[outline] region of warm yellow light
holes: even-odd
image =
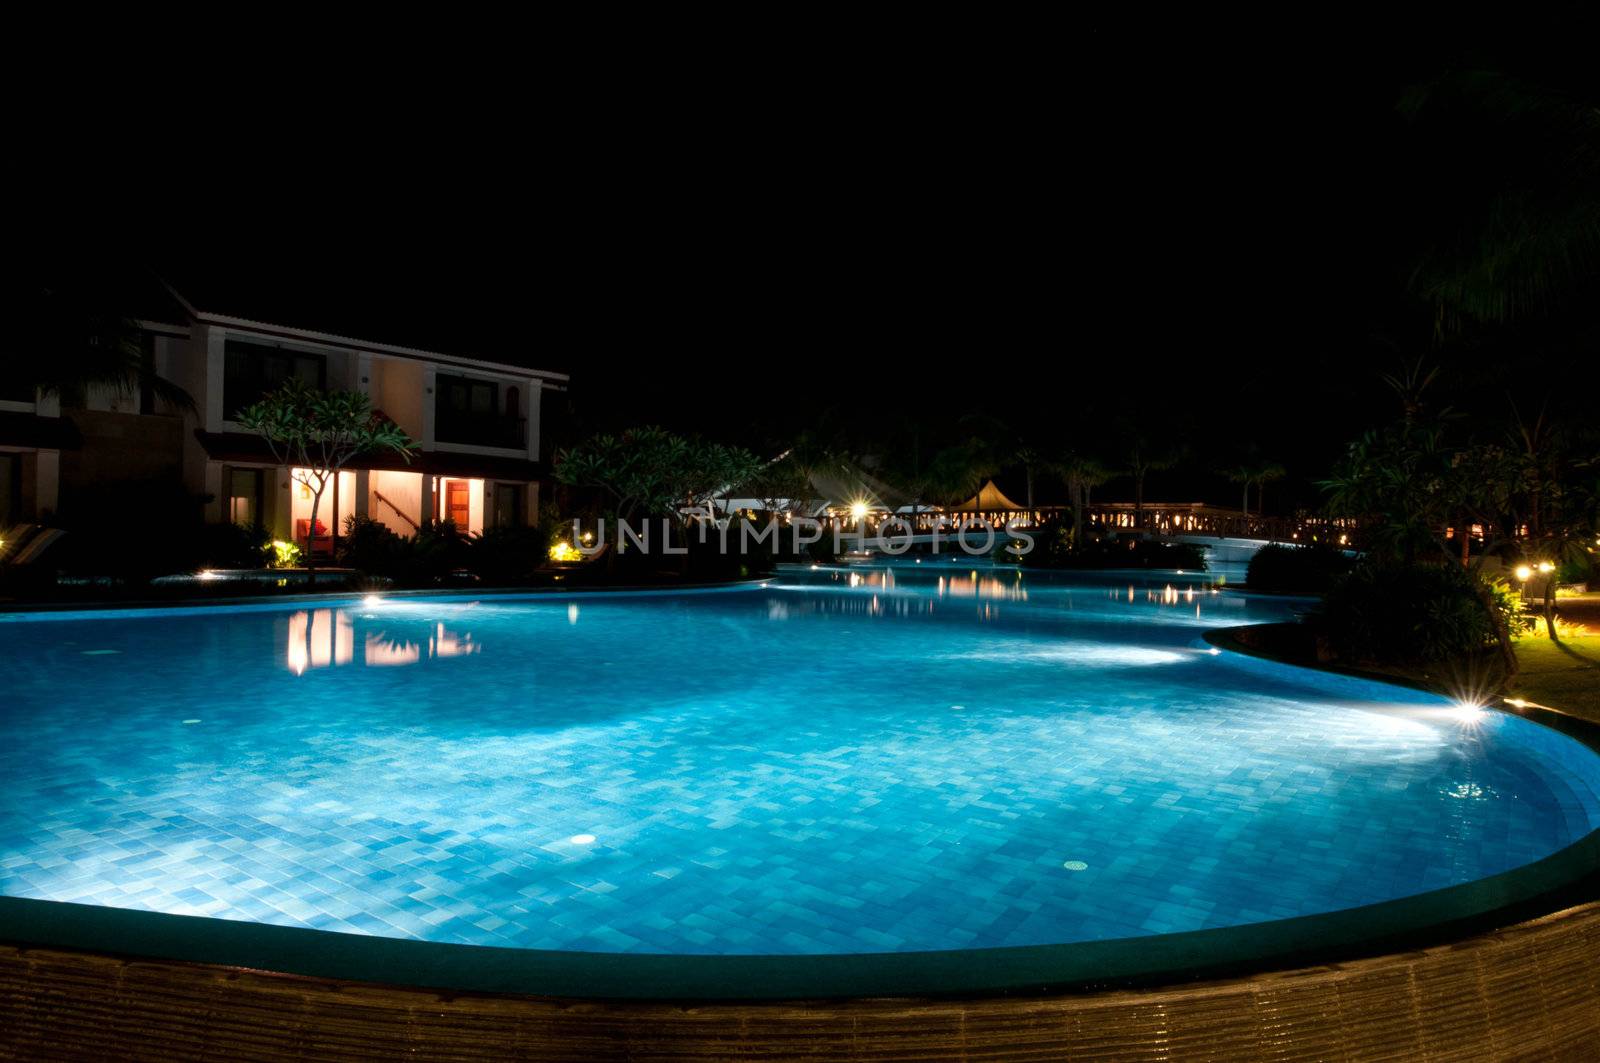
[[[1553,563],[1548,561],[1538,563],[1538,571],[1542,573],[1549,573],[1553,571],[1555,567]]]
[[[584,555],[566,541],[560,541],[549,548],[548,555],[551,560],[559,562],[568,562],[580,560]]]
[[[850,514],[853,519],[859,521],[865,518],[869,510],[868,505],[863,501],[856,501],[851,504],[850,509]]]
[[[284,568],[291,568],[298,565],[302,556],[301,551],[297,544],[281,540],[273,540],[270,545],[272,554],[271,563],[273,567]]]
[[[1519,565],[1514,569],[1514,574],[1518,581],[1525,582],[1529,580],[1533,574],[1533,570],[1527,565]]]

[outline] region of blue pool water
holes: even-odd
[[[1476,879],[1541,859],[1600,826],[1600,759],[1573,740],[1512,716],[1465,713],[1438,697],[1211,652],[1198,636],[1207,628],[1286,616],[1287,604],[1214,592],[1204,576],[1096,574],[1065,578],[934,564],[796,572],[765,588],[656,596],[358,602],[308,609],[267,606],[101,617],[12,617],[1,623],[0,894],[400,937],[545,949],[712,954],[879,952],[1074,942],[1227,926],[1348,908]]]

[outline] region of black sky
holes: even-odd
[[[450,95],[417,81],[325,110],[320,123],[282,113],[270,93],[196,123],[119,224],[126,253],[224,310],[369,338],[571,371],[570,431],[654,421],[765,447],[836,403],[1004,408],[1036,423],[1125,416],[1167,425],[1179,437],[1205,433],[1217,453],[1258,444],[1307,480],[1386,403],[1374,371],[1429,349],[1430,321],[1405,294],[1410,219],[1422,190],[1395,100],[1405,86],[1465,62],[1578,76],[1592,66],[1592,39],[1565,7],[1549,18],[1312,22],[1113,22],[1096,15],[1047,33],[975,34],[968,47],[852,49],[765,61],[763,56],[541,82],[508,95],[509,75]],[[98,201],[92,183],[67,181],[38,213],[46,236],[70,245]],[[1173,489],[1213,491],[1204,478]]]

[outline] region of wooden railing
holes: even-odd
[[[420,528],[419,524],[403,511],[394,503],[380,492],[374,490],[373,495],[380,502],[388,506],[397,515],[414,529],[414,531],[420,532]]]
[[[1133,503],[1095,503],[1086,508],[1082,519],[1089,528],[1131,532],[1137,530],[1161,536],[1193,535],[1264,540],[1277,542],[1322,543],[1345,547],[1356,546],[1360,529],[1357,521],[1307,515],[1286,517],[1244,513],[1198,503],[1151,503],[1137,509]],[[990,513],[945,513],[946,519],[958,521],[968,516],[982,517],[999,524],[1014,520],[1029,524],[1055,520],[1070,521],[1073,515],[1069,506],[1045,506],[1033,510]],[[918,520],[919,525],[931,525],[931,515]]]
[[[1095,525],[1113,529],[1140,529],[1165,536],[1194,535],[1306,543],[1317,542],[1340,546],[1354,546],[1359,536],[1360,527],[1356,521],[1316,516],[1269,516],[1231,511],[1205,506],[1146,505],[1138,514],[1131,502],[1093,505],[1085,516]]]

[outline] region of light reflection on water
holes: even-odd
[[[481,647],[470,631],[451,630],[441,621],[394,620],[370,630],[367,625],[380,618],[370,614],[353,615],[351,611],[339,609],[319,609],[292,613],[288,618],[285,655],[288,669],[296,675],[304,674],[308,669],[347,665],[355,661],[355,628],[358,620],[363,626],[360,664],[367,666],[393,666],[414,664],[424,660],[465,656],[480,653]]]
[[[1600,779],[1590,752],[1529,722],[1411,691],[1211,651],[1196,628],[1286,617],[1292,607],[1277,600],[1211,593],[1204,575],[1034,572],[999,566],[911,563],[894,570],[810,568],[764,589],[692,594],[389,600],[315,608],[166,611],[155,617],[18,622],[0,644],[9,697],[0,700],[0,894],[481,945],[649,953],[849,953],[1065,943],[1238,925],[1365,904],[1480,878],[1544,857],[1600,824]]]

